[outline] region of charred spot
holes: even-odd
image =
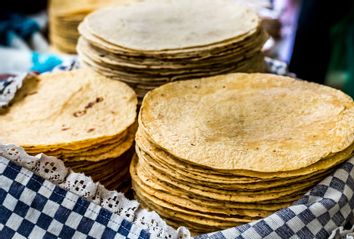
[[[103,97],[97,97],[96,99],[96,103],[102,102],[104,99]]]
[[[91,128],[86,131],[89,133],[95,131],[95,128]]]
[[[88,109],[93,107],[95,103],[93,102],[88,103],[85,107],[85,109]]]

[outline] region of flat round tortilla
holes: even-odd
[[[352,98],[337,90],[316,84],[285,77],[267,74],[245,74],[237,73],[195,80],[170,83],[149,92],[144,99],[139,116],[139,125],[154,143],[175,157],[190,164],[210,169],[229,171],[248,170],[262,173],[283,172],[305,168],[346,149],[354,142],[354,104]]]
[[[9,143],[31,148],[69,149],[76,146],[81,147],[95,145],[105,141],[111,139],[127,130],[135,121],[137,105],[137,96],[131,88],[122,82],[112,80],[87,70],[75,70],[77,71],[62,72],[45,74],[40,76],[28,85],[23,87],[20,91],[19,97],[15,100],[13,105],[6,111],[0,115],[0,139],[2,142]]]
[[[86,21],[88,30],[105,41],[123,48],[145,51],[156,51],[193,48],[212,44],[235,38],[248,33],[258,27],[259,23],[258,16],[252,11],[242,6],[235,1],[222,0],[218,1],[208,0],[173,0],[169,1],[159,0],[146,0],[140,1],[134,0],[124,4],[120,4],[116,7],[101,9],[87,16]]]

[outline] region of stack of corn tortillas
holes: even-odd
[[[136,91],[141,100],[146,92],[169,81],[188,79],[216,75],[229,72],[260,72],[264,70],[264,61],[261,49],[266,38],[265,34],[261,28],[258,16],[254,11],[244,7],[237,1],[222,0],[218,1],[208,0],[174,0],[170,1],[160,0],[131,0],[113,7],[101,9],[87,16],[78,28],[81,36],[77,48],[82,63],[98,72],[114,79],[121,80],[131,85]]]
[[[354,104],[352,99],[340,91],[312,83],[279,76],[264,74],[247,74],[235,73],[196,80],[174,82],[160,87],[150,92],[145,96],[139,116],[139,124],[136,140],[137,157],[133,159],[130,169],[136,196],[146,207],[155,210],[173,226],[185,225],[195,232],[209,232],[256,220],[291,204],[332,171],[335,166],[349,158],[354,152]]]
[[[61,52],[73,54],[76,53],[76,46],[79,35],[77,28],[79,24],[84,18],[87,15],[93,11],[103,6],[106,6],[119,1],[117,0],[51,0],[49,4],[49,10],[48,8],[49,15],[50,33],[50,37],[53,47]]]
[[[136,126],[135,120],[136,116],[137,98],[133,90],[124,83],[106,78],[85,70],[76,70],[76,71],[45,74],[27,81],[16,97],[11,107],[6,111],[0,113],[0,142],[20,145],[29,153],[34,154],[43,153],[63,159],[67,166],[76,171],[84,172],[111,189],[126,189],[129,185],[129,164],[135,148],[132,148]]]

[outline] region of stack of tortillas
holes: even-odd
[[[129,165],[134,149],[132,148],[136,126],[135,121],[136,116],[137,98],[133,90],[124,83],[112,80],[84,70],[76,70],[78,71],[53,73],[42,75],[37,78],[29,79],[21,89],[11,107],[6,111],[0,113],[0,142],[20,145],[29,153],[34,154],[43,153],[63,159],[67,166],[78,172],[83,172],[90,176],[96,181],[103,183],[107,188],[124,190],[129,187]]]
[[[50,34],[50,39],[54,49],[59,50],[60,52],[73,54],[76,53],[76,46],[79,35],[77,28],[79,24],[84,18],[87,15],[93,11],[103,6],[106,6],[114,2],[118,2],[120,0],[54,0],[50,0],[48,10],[49,14]]]
[[[254,11],[242,6],[239,1],[221,0],[174,0],[170,1],[160,0],[133,0],[111,7],[98,10],[86,17],[79,27],[79,31],[81,35],[77,49],[82,63],[98,72],[114,79],[121,80],[131,85],[136,91],[141,100],[146,92],[169,81],[189,79],[215,75],[230,72],[260,72],[264,70],[264,61],[261,49],[266,38],[257,15]]]
[[[138,157],[134,157],[130,169],[136,196],[146,207],[155,210],[173,226],[185,225],[195,232],[208,232],[249,222],[264,217],[277,210],[291,204],[322,179],[337,165],[350,157],[354,149],[354,104],[352,99],[340,91],[312,83],[274,75],[236,73],[197,80],[174,82],[160,87],[150,92],[145,96],[139,116],[139,125],[136,137],[136,149]]]

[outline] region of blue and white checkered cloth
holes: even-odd
[[[140,239],[153,237],[148,231],[118,215],[107,210],[96,204],[63,189],[28,170],[0,156],[0,238],[136,238]],[[263,238],[306,238],[328,238],[334,230],[346,224],[353,219],[354,199],[354,157],[336,169],[334,173],[312,189],[301,199],[289,207],[279,211],[263,219],[251,223],[217,232],[197,236],[196,239],[236,239],[248,238],[252,239]]]
[[[16,75],[10,74],[0,74],[0,108],[4,108],[5,107],[13,100],[15,96],[17,91],[22,87],[23,82],[26,78],[27,74],[23,72],[23,74]]]
[[[289,72],[288,67],[286,63],[269,57],[265,57],[266,71],[269,73],[286,76],[289,76],[294,77],[294,75],[290,73]]]
[[[38,176],[26,169],[15,164],[4,157],[0,157],[0,238],[4,239],[11,238],[21,239],[22,238],[44,239],[59,238],[67,239],[74,238],[121,238],[144,239],[150,238],[150,234],[145,230],[94,203],[86,200],[73,193],[69,192]]]
[[[323,239],[328,238],[335,229],[346,224],[353,219],[354,202],[354,157],[341,165],[331,176],[329,176],[311,190],[302,198],[291,206],[281,210],[263,219],[237,227],[196,237],[196,239],[245,239],[243,238],[256,239],[266,238],[273,239],[283,239],[294,238],[309,239],[314,238]]]

